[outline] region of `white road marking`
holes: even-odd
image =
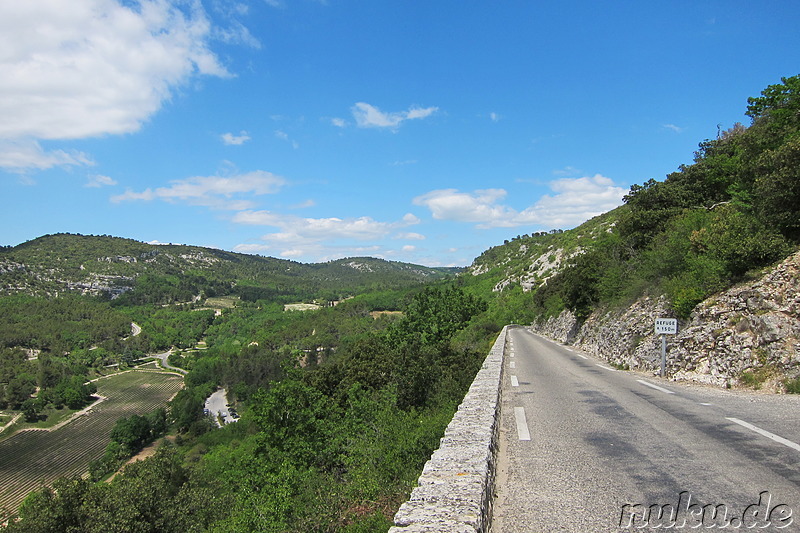
[[[512,387],[518,387],[519,385],[518,379],[516,375],[511,375],[511,383]]]
[[[515,367],[515,361],[511,361],[510,364],[510,368],[514,369]]]
[[[588,357],[583,355],[576,352],[573,352],[573,354],[583,359],[588,359]]]
[[[611,371],[616,371],[615,369],[602,364],[599,364],[599,363],[595,365],[606,370]]]
[[[662,392],[668,394],[674,394],[674,392],[643,380],[636,380],[640,383],[646,386],[651,388]]]
[[[712,403],[700,402],[700,405],[706,406],[710,406],[714,405]]]
[[[753,425],[737,418],[730,417],[726,417],[726,419],[742,426],[770,439],[800,452],[800,444],[796,443]]]
[[[514,412],[518,434],[519,440],[531,440],[530,434],[527,423],[526,418],[525,411],[523,407],[515,407]]]

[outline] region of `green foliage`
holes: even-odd
[[[758,176],[755,181],[753,195],[754,200],[753,204],[760,219],[796,243],[800,238],[800,136],[795,135],[783,145],[764,154],[757,163]]]
[[[110,434],[111,440],[106,447],[103,457],[92,462],[89,467],[91,479],[97,481],[118,469],[124,461],[137,453],[148,444],[163,434],[167,429],[167,418],[166,409],[160,408],[144,416],[135,414],[118,420],[112,429]]]
[[[748,98],[748,105],[746,114],[752,118],[754,122],[759,121],[767,121],[781,127],[786,124],[796,124],[800,119],[800,75],[791,77],[782,77],[780,84],[770,85],[762,91],[761,96]]]
[[[765,382],[775,375],[775,369],[769,366],[762,366],[757,368],[745,371],[740,374],[738,378],[740,383],[755,390],[760,390]]]
[[[77,349],[85,349],[103,342],[120,338],[130,333],[130,322],[125,315],[114,310],[104,302],[73,296],[51,299],[19,295],[14,296],[0,297],[0,347],[21,347],[43,350],[57,354]]]
[[[264,449],[263,453],[268,454],[275,450],[286,457],[295,464],[329,469],[335,466],[336,427],[339,414],[336,408],[319,390],[294,379],[286,379],[276,384],[267,391],[256,394],[252,401],[253,418],[261,430],[261,441]]]
[[[447,343],[456,332],[466,327],[472,317],[486,310],[487,306],[486,302],[454,286],[426,288],[415,295],[405,311],[405,315],[401,322],[389,330],[392,341],[398,344],[429,344],[434,345]]]
[[[792,379],[786,379],[784,382],[784,386],[787,393],[792,394],[800,394],[800,378],[796,378]]]

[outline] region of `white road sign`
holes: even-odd
[[[664,334],[677,334],[677,319],[671,318],[657,318],[655,321],[655,334],[659,335]]]

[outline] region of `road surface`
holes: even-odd
[[[169,356],[174,352],[172,348],[166,352],[154,354],[149,354],[145,357],[151,357],[155,358],[159,360],[162,367],[168,370],[177,372],[185,375],[189,372],[184,369],[171,365],[168,360]]]
[[[703,530],[727,525],[726,530],[800,531],[800,396],[724,390],[671,382],[640,373],[617,371],[604,362],[543,339],[518,326],[510,330],[506,350],[498,472],[492,533],[571,531],[594,532],[667,529]]]
[[[237,419],[233,417],[229,411],[227,399],[227,394],[225,389],[218,389],[208,398],[206,400],[204,407],[212,417],[217,426],[221,427],[222,425],[231,423],[236,421]]]

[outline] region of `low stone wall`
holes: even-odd
[[[443,532],[452,533],[472,533],[488,531],[491,516],[499,422],[500,396],[504,351],[507,327],[501,332],[462,402],[442,437],[439,449],[435,451],[426,465],[408,501],[401,506],[394,518],[395,527],[390,528],[389,533]]]

